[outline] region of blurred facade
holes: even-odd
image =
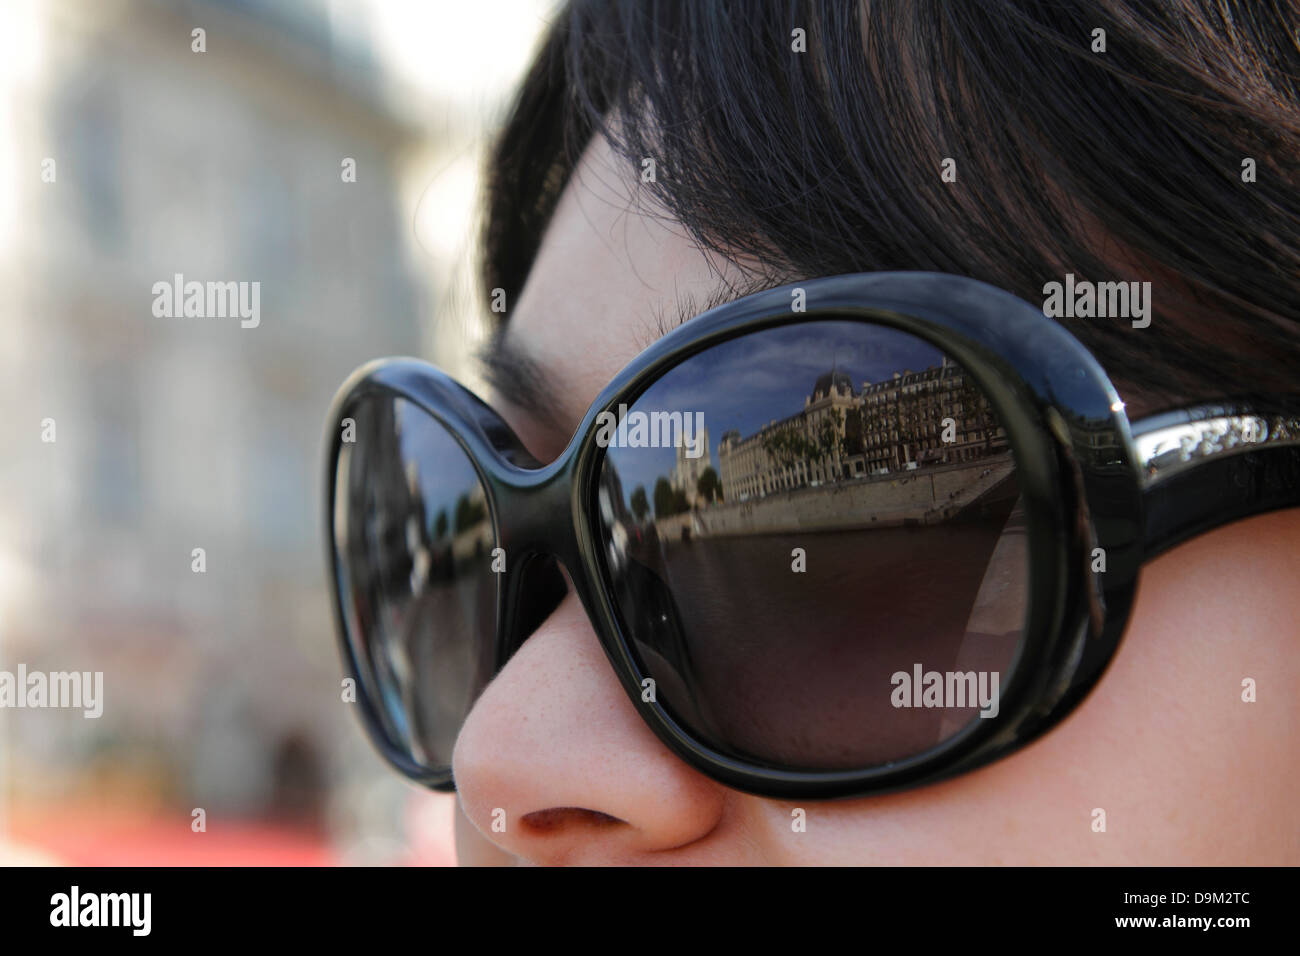
[[[30,807],[120,806],[189,820],[190,809],[203,807],[210,819],[263,819],[330,839],[346,859],[399,860],[414,840],[405,817],[409,790],[373,756],[340,693],[340,672],[325,586],[320,507],[322,437],[329,400],[348,372],[375,356],[461,350],[456,324],[431,322],[447,299],[452,267],[422,246],[413,224],[410,183],[464,143],[419,115],[446,116],[447,105],[397,95],[367,35],[367,5],[259,0],[87,3],[52,0],[11,10],[11,46],[39,41],[41,59],[7,67],[7,148],[19,186],[8,199],[9,232],[0,236],[0,274],[6,283],[0,368],[6,402],[0,505],[0,666],[104,671],[105,710],[98,721],[56,711],[0,711],[0,774],[16,828]],[[151,287],[180,273],[189,281],[260,282],[260,324],[246,329],[236,319],[155,317]],[[204,29],[205,52],[195,52],[194,28]],[[46,420],[54,420],[55,441],[42,441]]]

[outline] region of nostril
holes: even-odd
[[[534,833],[543,834],[567,828],[572,825],[583,825],[599,827],[605,827],[622,824],[626,822],[618,818],[601,812],[579,807],[561,807],[532,812],[521,817],[521,823]]]

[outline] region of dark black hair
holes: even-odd
[[[1296,389],[1300,348],[1300,16],[1285,0],[1051,0],[812,2],[808,0],[574,0],[559,15],[522,87],[490,158],[483,252],[486,283],[516,300],[554,207],[584,146],[601,131],[639,172],[643,156],[656,160],[656,182],[641,186],[712,254],[756,259],[774,282],[856,271],[919,269],[971,275],[1039,303],[1044,284],[1072,273],[1080,279],[1152,281],[1153,321],[1141,331],[1115,319],[1064,320],[1142,410],[1229,394]],[[956,160],[956,182],[940,178],[945,158]],[[1244,160],[1255,162],[1255,181],[1243,181]],[[1105,31],[1105,52],[1094,52],[1097,28]]]

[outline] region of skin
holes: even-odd
[[[1300,509],[1244,520],[1195,538],[1147,565],[1124,643],[1099,687],[1058,728],[1015,754],[958,778],[916,790],[855,800],[786,802],[745,795],[714,782],[681,762],[649,731],[616,679],[576,595],[571,593],[486,689],[464,724],[453,758],[458,788],[457,849],[461,864],[779,864],[814,865],[1005,864],[1275,865],[1300,863],[1300,817],[1294,796],[1300,782],[1298,701],[1300,614]],[[510,315],[510,337],[569,387],[561,413],[570,433],[543,426],[529,411],[498,400],[495,406],[538,459],[554,459],[598,390],[659,334],[653,316],[685,294],[701,300],[742,273],[707,256],[662,212],[636,207],[634,176],[599,139],[588,150],[559,205],[528,281]],[[1242,679],[1257,681],[1257,702],[1242,702]],[[795,806],[806,810],[806,832],[791,830]],[[1094,808],[1106,810],[1106,832],[1093,832]],[[505,832],[493,832],[493,810],[505,810]]]

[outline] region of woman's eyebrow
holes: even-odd
[[[496,329],[476,355],[484,376],[495,392],[520,409],[528,411],[537,425],[551,432],[561,440],[567,440],[587,409],[585,404],[579,408],[565,389],[559,377],[536,358],[525,345],[509,335],[509,326],[504,324]],[[638,352],[649,347],[653,342],[706,311],[751,294],[768,289],[779,283],[770,277],[749,276],[737,283],[723,283],[701,298],[687,292],[679,292],[671,299],[664,297],[650,310],[655,320],[638,343]]]
[[[537,424],[562,439],[567,439],[585,409],[579,410],[571,418],[566,395],[556,376],[536,359],[526,348],[507,335],[507,326],[502,326],[476,354],[476,358],[493,390],[515,406],[528,412]]]

